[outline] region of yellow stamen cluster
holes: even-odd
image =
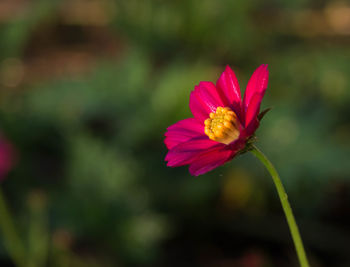
[[[205,133],[210,139],[221,143],[228,144],[236,140],[239,136],[239,123],[236,114],[228,107],[217,107],[216,112],[214,113],[210,113],[210,117],[204,121],[205,127]]]

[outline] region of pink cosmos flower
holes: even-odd
[[[168,127],[165,136],[165,144],[169,150],[166,156],[167,166],[174,167],[185,165],[189,165],[189,170],[191,174],[197,176],[208,172],[232,159],[236,155],[245,151],[255,132],[259,125],[259,119],[260,105],[268,84],[268,69],[267,65],[261,65],[253,74],[249,81],[242,101],[239,85],[236,77],[232,69],[228,66],[217,81],[216,85],[211,82],[201,81],[190,94],[190,102],[189,104],[193,117],[182,120]]]

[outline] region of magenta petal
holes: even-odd
[[[225,106],[230,106],[235,112],[238,116],[240,116],[241,110],[241,94],[239,84],[234,72],[233,71],[228,65],[225,70],[221,75],[216,84],[217,89],[223,100]]]
[[[190,165],[189,170],[191,174],[197,176],[208,172],[222,165],[229,160],[232,159],[235,153],[233,151],[225,149],[218,149],[210,152],[206,153],[205,153],[196,158]]]
[[[181,143],[170,150],[166,156],[165,161],[168,161],[167,165],[172,167],[184,165],[191,163],[198,156],[204,152],[205,153],[213,150],[214,149],[222,148],[226,145],[210,140],[208,137],[204,136],[202,137],[195,138],[183,143]]]
[[[176,123],[172,125],[167,128],[167,131],[176,131],[180,129],[185,129],[189,131],[195,131],[193,132],[203,133],[203,129],[204,125],[194,118],[186,118],[188,119],[181,120]]]
[[[223,106],[223,103],[213,83],[209,82],[200,82],[199,85],[195,86],[195,90],[191,92],[190,99],[190,107],[191,111],[195,118],[202,122],[209,117],[210,112],[215,112],[218,106]]]
[[[257,117],[259,112],[262,99],[262,97],[260,93],[256,93],[252,98],[246,112],[246,122],[245,120],[246,126],[246,133],[248,136],[254,133],[256,129],[259,125],[259,122]]]
[[[196,91],[192,91],[190,95],[190,104],[189,102],[190,109],[193,115],[198,121],[202,122],[207,118],[208,118],[211,111],[207,109],[207,107],[201,100]]]
[[[229,144],[228,149],[229,149],[235,153],[244,148],[246,143],[247,136],[246,131],[245,129],[242,129],[240,133],[239,139],[238,139],[233,142]]]
[[[180,121],[174,124],[167,128],[167,132],[165,134],[166,137],[164,141],[164,142],[169,150],[170,149],[181,143],[185,142],[191,139],[199,136],[204,135],[204,125],[197,120],[193,118],[189,118]]]
[[[243,104],[245,113],[247,111],[249,104],[255,94],[259,94],[262,100],[268,84],[268,76],[269,76],[267,64],[263,64],[255,70],[248,83],[244,96]]]
[[[202,81],[195,88],[197,90],[199,95],[209,108],[211,110],[215,112],[217,107],[220,106],[224,106],[224,102],[219,94],[217,89],[213,83],[211,82]]]

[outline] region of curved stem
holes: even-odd
[[[306,255],[301,237],[290,205],[288,199],[288,197],[278,174],[276,170],[272,164],[262,152],[258,148],[253,145],[253,149],[251,151],[265,166],[271,175],[276,187],[283,209],[288,223],[289,227],[294,243],[301,267],[309,267],[309,264]]]
[[[0,189],[0,226],[2,233],[4,241],[5,246],[13,260],[18,267],[22,267],[26,266],[25,257],[25,251],[21,241],[16,231],[13,221],[9,212],[7,208],[6,204],[1,188]]]

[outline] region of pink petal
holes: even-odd
[[[224,103],[217,89],[213,83],[211,82],[203,81],[199,83],[199,85],[195,88],[197,89],[200,96],[207,104],[211,109],[211,110],[215,111],[218,106],[224,106]]]
[[[236,114],[240,117],[241,113],[241,96],[239,84],[234,72],[233,71],[228,65],[225,70],[221,75],[216,84],[219,94],[223,100],[225,106],[227,106],[231,107]]]
[[[170,149],[181,143],[185,142],[191,139],[199,136],[204,135],[204,124],[201,123],[197,120],[193,118],[187,118],[189,119],[182,120],[174,124],[167,128],[167,132],[165,134],[166,137],[164,141],[168,149]]]
[[[235,153],[241,150],[245,147],[246,141],[248,135],[246,134],[246,130],[244,129],[242,129],[240,133],[240,135],[238,139],[228,145],[228,149],[229,149]]]
[[[183,143],[181,143],[171,149],[166,156],[165,161],[168,161],[167,165],[172,167],[184,165],[191,163],[196,157],[200,155],[204,152],[206,153],[216,149],[225,147],[225,145],[211,140],[208,137],[204,136],[202,137],[195,138]]]
[[[198,121],[203,122],[207,117],[208,119],[209,114],[211,111],[207,109],[206,105],[203,103],[199,97],[197,92],[196,91],[192,91],[190,95],[190,104],[189,102],[190,109],[193,115]]]
[[[191,174],[197,176],[208,172],[216,168],[221,165],[222,165],[229,160],[232,159],[235,154],[233,151],[226,149],[217,149],[201,155],[196,158],[190,165],[189,170]]]
[[[246,122],[246,133],[248,136],[254,133],[257,128],[258,128],[259,124],[258,118],[257,117],[259,113],[262,97],[260,93],[256,93],[252,98],[246,112],[246,119],[245,124]]]
[[[190,99],[190,108],[195,118],[202,122],[209,117],[210,112],[215,112],[217,107],[224,105],[213,83],[209,82],[200,82],[199,85],[195,86],[195,90],[191,92]]]
[[[255,94],[259,94],[260,98],[260,103],[262,99],[266,90],[268,83],[268,78],[269,74],[268,71],[268,67],[265,63],[255,70],[248,83],[244,96],[243,105],[245,113],[246,112],[250,103],[252,99]]]

